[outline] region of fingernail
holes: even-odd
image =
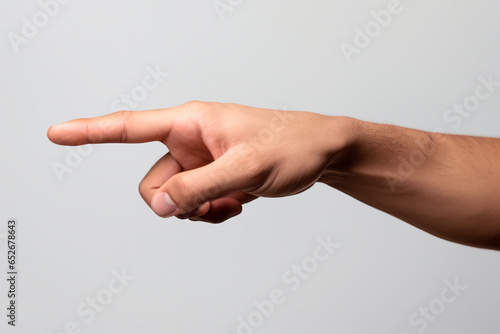
[[[158,215],[162,217],[167,217],[171,215],[176,209],[177,208],[175,204],[167,193],[158,193],[153,197],[152,202],[152,208],[154,212]]]

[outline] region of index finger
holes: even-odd
[[[62,145],[79,145],[101,143],[139,143],[162,140],[167,137],[171,129],[175,113],[173,108],[163,109],[140,111],[119,111],[108,115],[92,118],[74,120],[50,127],[47,133],[48,138],[54,143]]]

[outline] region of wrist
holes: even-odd
[[[353,118],[341,116],[329,116],[325,123],[326,131],[321,132],[325,135],[323,142],[327,145],[323,148],[327,159],[327,165],[319,181],[329,184],[330,179],[339,177],[337,174],[348,173],[356,162],[356,156],[355,152],[359,151],[360,135],[363,122]]]

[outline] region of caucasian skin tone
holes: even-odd
[[[137,143],[161,141],[170,151],[155,164],[139,185],[140,194],[153,211],[160,216],[218,223],[241,213],[242,205],[259,197],[277,197],[293,195],[310,188],[315,182],[322,182],[372,206],[439,237],[467,245],[500,250],[500,139],[440,134],[387,125],[370,123],[346,117],[322,115],[308,112],[261,109],[241,105],[210,102],[190,102],[173,108],[143,111],[123,111],[95,118],[75,120],[51,127],[48,131],[48,138],[54,143],[64,145],[77,145],[103,143]]]

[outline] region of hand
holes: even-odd
[[[306,112],[271,110],[233,104],[190,102],[174,108],[143,111],[121,111],[105,116],[87,119],[79,119],[51,127],[48,131],[48,137],[54,143],[64,145],[79,145],[91,143],[136,143],[159,141],[168,146],[169,152],[156,163],[142,181],[139,187],[140,194],[155,213],[162,217],[176,216],[180,218],[218,223],[241,213],[242,205],[260,196],[273,197],[292,195],[311,187],[322,175],[333,154],[344,146],[338,118]]]

